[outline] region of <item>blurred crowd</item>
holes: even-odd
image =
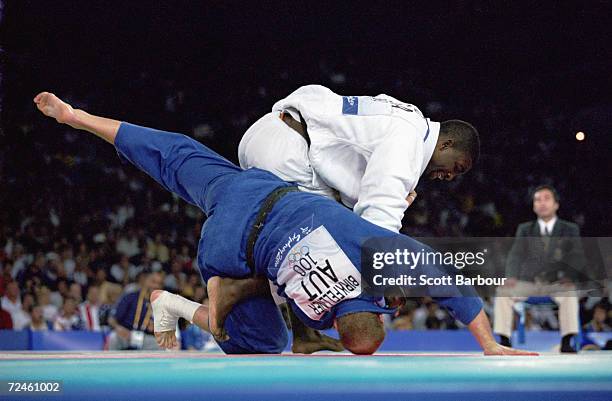
[[[34,229],[29,234],[19,233],[15,236],[2,235],[0,254],[0,286],[1,308],[5,313],[1,323],[2,328],[63,331],[68,330],[84,330],[103,331],[109,327],[109,319],[113,314],[113,308],[123,294],[141,290],[148,273],[157,272],[161,274],[163,288],[200,302],[206,299],[206,290],[195,267],[191,247],[185,243],[172,242],[170,238],[159,235],[149,238],[143,231],[129,230],[114,237],[111,231],[103,241],[98,238],[90,243],[84,241],[74,245],[65,238],[42,238]]]

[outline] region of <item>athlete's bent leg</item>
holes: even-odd
[[[258,296],[271,297],[268,279],[262,276],[244,279],[236,279],[216,276],[209,279],[207,283],[207,290],[209,298],[209,304],[208,315],[210,332],[219,343],[229,340],[229,336],[224,327],[225,321],[234,306],[238,303],[249,298]],[[305,326],[295,315],[289,307],[288,311],[293,338],[292,351],[296,353],[310,354],[321,350],[340,351],[344,349],[340,341],[331,337],[327,336]]]
[[[227,332],[224,328],[225,321],[232,309],[237,303],[249,298],[259,296],[267,296],[271,297],[269,284],[267,278],[260,276],[244,279],[236,279],[216,276],[209,279],[207,283],[207,291],[209,299],[209,322],[210,332],[217,341],[221,342],[229,340],[229,336]]]

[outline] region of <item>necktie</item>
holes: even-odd
[[[543,237],[544,243],[544,248],[547,252],[549,247],[551,234],[548,228],[548,226],[545,226],[544,235],[544,239]]]

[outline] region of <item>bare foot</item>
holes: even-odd
[[[501,355],[527,356],[539,356],[539,354],[535,352],[520,350],[508,347],[496,343],[488,347],[484,351],[484,355],[488,356]]]
[[[165,299],[168,295],[165,291],[159,290],[154,290],[151,294],[150,298],[154,319],[154,334],[158,345],[162,348],[167,349],[176,348],[178,344],[176,337],[176,327],[178,320],[178,316],[174,316],[168,309]]]
[[[221,342],[228,341],[230,338],[224,327],[224,323],[233,306],[238,302],[239,298],[237,292],[237,280],[229,278],[224,278],[216,276],[209,279],[207,283],[207,288],[209,303],[209,329],[216,341]]]
[[[52,93],[46,92],[40,92],[33,100],[39,110],[46,116],[54,118],[59,123],[75,126],[77,118],[73,108],[68,104],[64,102]]]
[[[327,351],[340,352],[345,349],[339,340],[313,330],[313,333],[306,338],[300,337],[293,338],[292,353],[311,354],[318,351]]]

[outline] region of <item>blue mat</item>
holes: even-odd
[[[485,357],[478,354],[397,354],[362,357],[332,354],[309,356],[290,355],[274,356],[230,356],[196,353],[40,353],[0,353],[0,380],[27,381],[63,381],[63,393],[52,399],[87,400],[239,400],[243,401],[284,399],[312,401],[316,399],[379,400],[573,400],[612,400],[612,354],[604,352],[585,353],[577,355],[549,355],[537,357]],[[0,396],[4,400],[49,399],[49,394]]]

